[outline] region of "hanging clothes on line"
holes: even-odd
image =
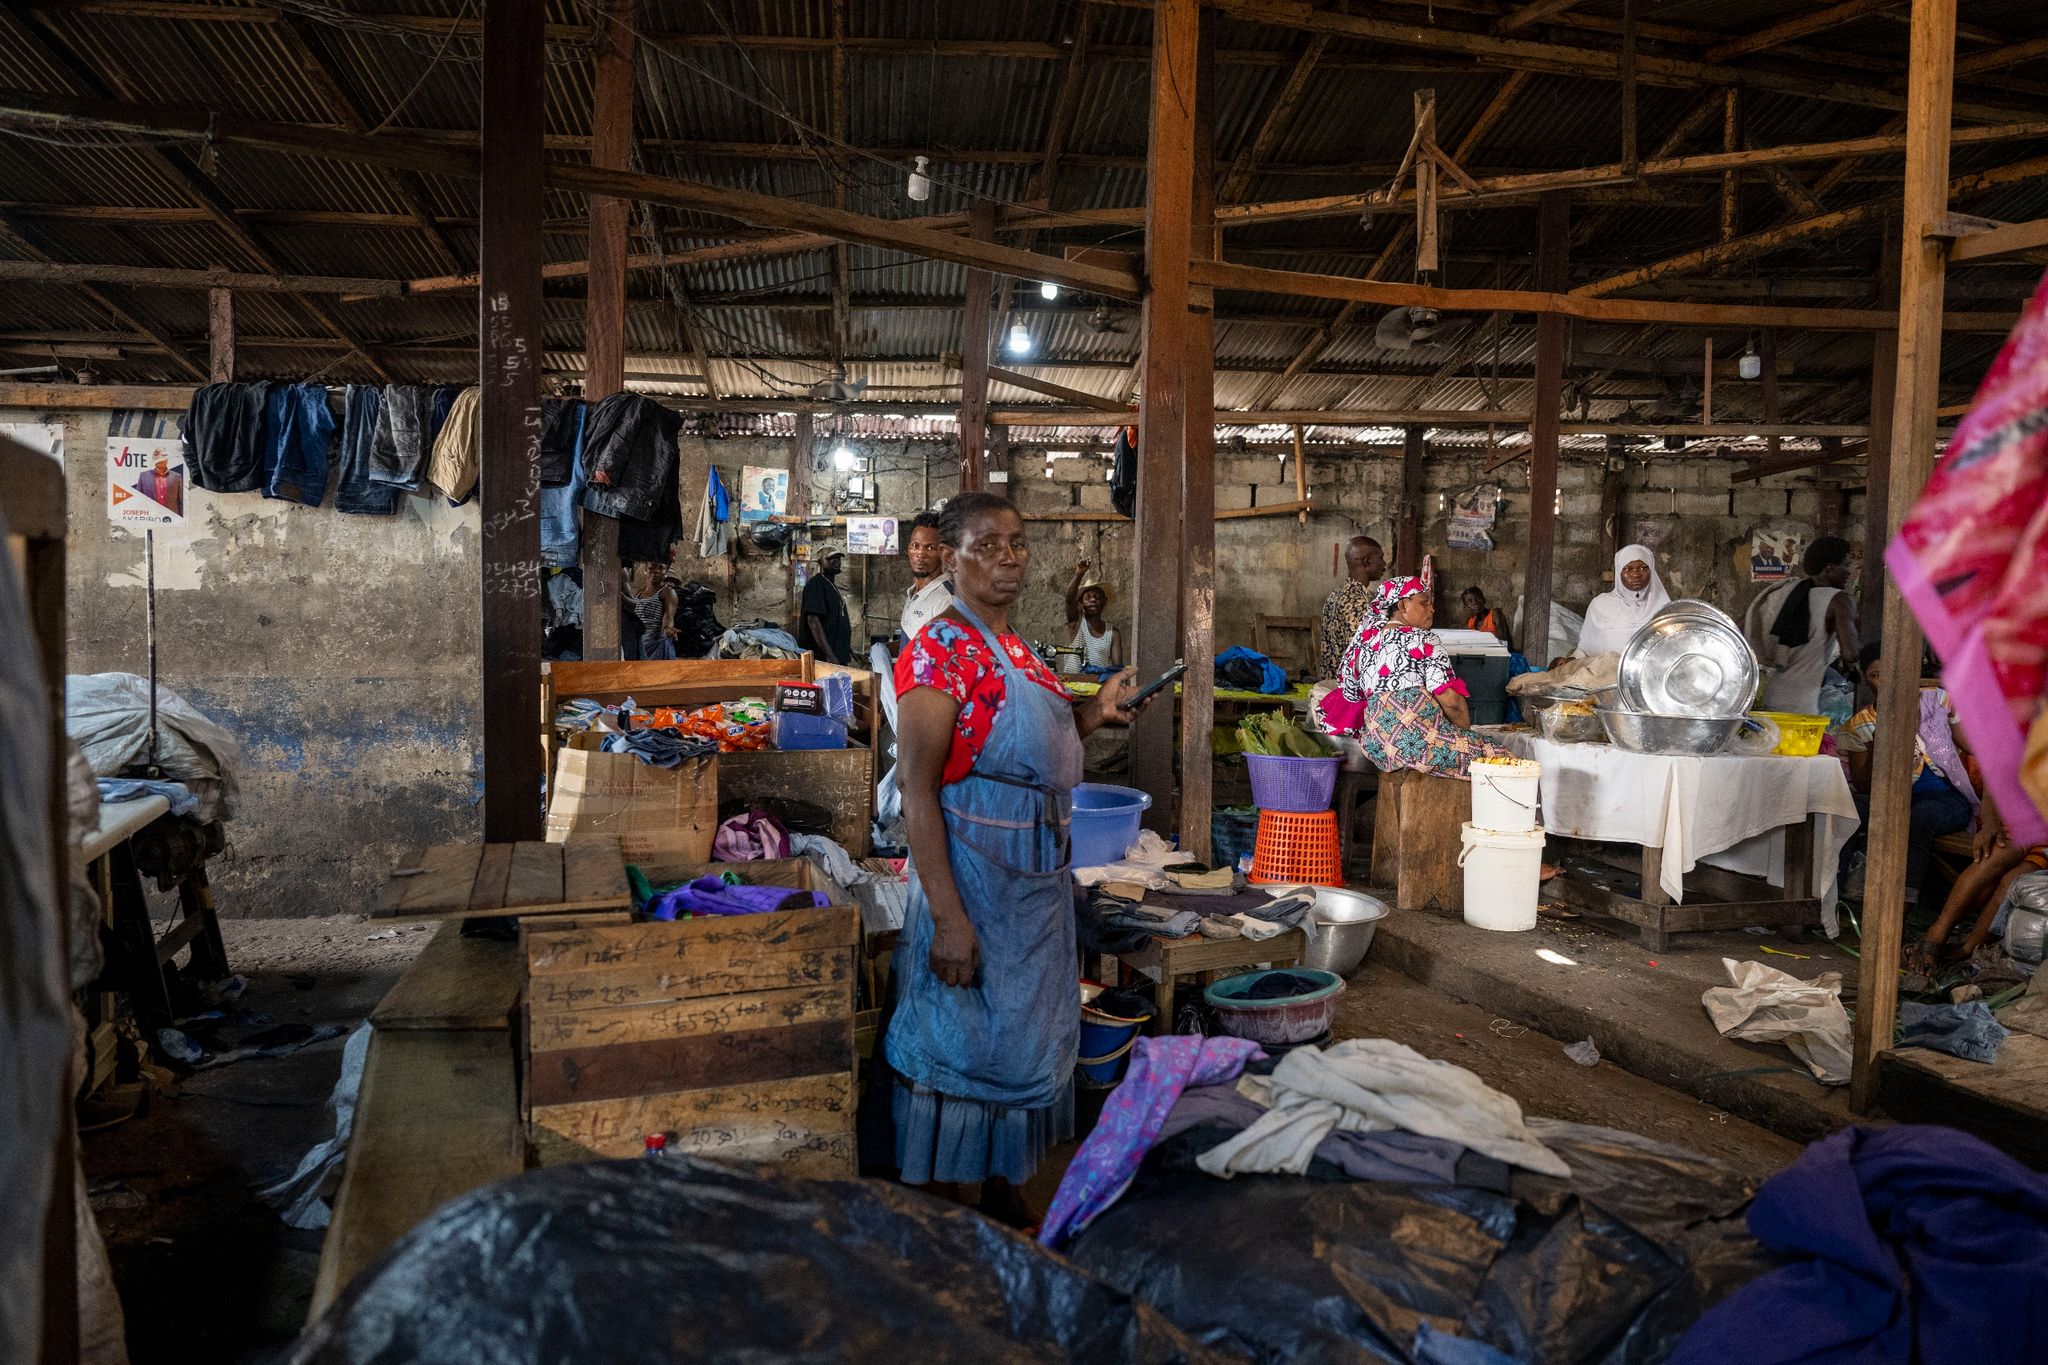
[[[264,382],[209,384],[195,390],[184,424],[183,437],[187,447],[187,461],[194,485],[211,492],[222,493],[258,491],[264,484],[263,425],[270,384]]]
[[[316,508],[324,501],[330,470],[330,452],[337,427],[325,386],[314,382],[272,386],[266,407],[264,496]]]
[[[385,388],[371,447],[370,480],[410,491],[418,491],[428,450],[426,433],[432,421],[433,390],[412,385],[390,385]]]
[[[585,484],[581,455],[588,406],[582,400],[554,399],[544,401],[541,479],[541,542],[543,563],[564,569],[578,565],[580,556],[580,505]]]
[[[480,458],[481,427],[479,419],[480,389],[472,386],[460,391],[453,400],[446,418],[434,440],[426,477],[428,483],[458,504],[466,500],[476,487]]]
[[[714,465],[708,467],[705,493],[700,505],[700,514],[697,532],[699,556],[706,559],[722,557],[728,553],[731,540],[731,506],[729,497],[718,469]]]
[[[401,488],[372,481],[370,474],[371,445],[382,406],[382,389],[374,385],[351,385],[346,388],[337,462],[339,466],[334,505],[336,511],[347,514],[383,516],[394,515],[404,494]]]

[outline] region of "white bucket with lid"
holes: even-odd
[[[1472,791],[1472,824],[1480,829],[1511,833],[1525,832],[1537,827],[1540,807],[1540,788],[1541,764],[1531,760],[1512,758],[1476,758],[1468,765]]]
[[[1525,931],[1536,925],[1545,835],[1540,828],[1517,832],[1490,831],[1469,822],[1462,827],[1459,863],[1464,872],[1464,921],[1478,928],[1503,931]]]

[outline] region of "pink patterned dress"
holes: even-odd
[[[1509,756],[1508,751],[1451,722],[1435,698],[1447,690],[1467,695],[1465,685],[1455,675],[1435,633],[1390,621],[1364,626],[1346,652],[1339,674],[1344,700],[1365,705],[1359,726],[1359,740],[1366,754],[1383,772],[1405,769],[1466,779],[1473,758]]]

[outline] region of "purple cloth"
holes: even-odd
[[[1040,1231],[1040,1243],[1058,1249],[1121,1196],[1138,1169],[1184,1089],[1191,1085],[1212,1086],[1236,1079],[1248,1063],[1267,1055],[1250,1040],[1177,1035],[1163,1038],[1137,1038],[1128,1074],[1106,1101],[1100,1119],[1069,1165]]]
[[[1680,1343],[1671,1365],[1866,1365],[1917,1360],[1925,1365],[1991,1365],[2048,1359],[2048,1180],[1973,1136],[1934,1125],[1903,1125],[1887,1129],[1850,1128],[1809,1146],[1795,1163],[1763,1184],[1747,1216],[1752,1233],[1792,1262],[1755,1280],[1707,1312]]]
[[[666,921],[685,916],[710,916],[764,913],[783,909],[823,907],[830,903],[824,893],[773,886],[729,885],[716,875],[707,875],[651,898],[647,908],[648,919]]]

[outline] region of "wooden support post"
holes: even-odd
[[[1906,96],[1908,140],[1905,168],[1896,392],[1893,416],[1886,540],[1895,533],[1932,470],[1939,389],[1946,240],[1933,234],[1946,214],[1950,123],[1952,112],[1956,0],[1913,0]],[[1916,747],[1921,629],[1894,585],[1886,583],[1881,630],[1886,662],[1877,697],[1878,724],[1871,778],[1870,822],[1850,1104],[1859,1115],[1871,1112],[1880,1097],[1880,1055],[1892,1046],[1904,919],[1904,886],[1910,811],[1911,770]]]
[[[1181,656],[1189,666],[1182,683],[1179,826],[1181,849],[1207,863],[1211,849],[1215,643],[1214,295],[1211,289],[1195,289],[1190,300],[1182,502],[1183,574],[1180,618],[1182,626]],[[1192,254],[1213,258],[1221,255],[1214,225],[1213,126],[1214,108],[1213,13],[1205,9],[1200,17],[1191,191],[1190,246]],[[1302,474],[1297,457],[1297,486]]]
[[[1633,0],[1622,0],[1622,41],[1619,72],[1621,90],[1621,146],[1620,165],[1624,176],[1632,180],[1638,176],[1640,166],[1637,87],[1637,25]]]
[[[1404,429],[1401,499],[1395,541],[1395,568],[1397,573],[1411,576],[1419,573],[1422,560],[1421,530],[1424,518],[1423,513],[1426,449],[1426,428],[1411,424]]]
[[[986,448],[990,351],[992,274],[983,270],[968,270],[966,277],[962,343],[962,402],[959,421],[961,448],[960,491],[976,491],[985,487],[984,452]],[[994,240],[996,211],[992,201],[976,200],[969,208],[969,234],[979,240]]]
[[[814,414],[803,409],[795,415],[789,462],[790,481],[784,514],[796,519],[798,526],[809,517],[815,457]],[[800,614],[794,603],[794,559],[792,555],[789,576],[792,594],[792,620]]]
[[[1307,503],[1308,495],[1303,427],[1297,423],[1292,426],[1292,436],[1295,465],[1294,471],[1297,502]],[[1298,513],[1298,525],[1305,525],[1309,514],[1305,509]]]
[[[1197,78],[1200,19],[1200,0],[1154,0],[1145,245],[1147,281],[1143,305],[1144,371],[1134,546],[1132,660],[1144,678],[1164,670],[1179,653],[1178,622],[1183,545],[1183,496],[1189,402],[1190,298]],[[1161,705],[1138,717],[1131,730],[1133,784],[1153,796],[1146,824],[1162,832],[1173,829],[1173,707]]]
[[[586,288],[584,399],[594,404],[624,389],[626,271],[631,201],[593,193],[589,198],[589,271]],[[598,32],[590,164],[606,169],[626,169],[630,163],[634,102],[634,0],[610,0]],[[616,519],[585,510],[581,516],[580,559],[584,592],[584,659],[611,660],[622,658],[618,604],[622,589]],[[715,392],[707,375],[707,392]]]
[[[1559,446],[1566,333],[1564,317],[1545,313],[1537,319],[1535,392],[1531,426],[1529,527],[1523,603],[1519,637],[1531,659],[1547,652],[1550,606],[1552,598]],[[1567,285],[1567,253],[1569,241],[1569,200],[1562,192],[1547,192],[1540,201],[1536,288],[1561,293]]]
[[[225,288],[213,288],[208,293],[209,383],[233,383],[235,369],[235,341],[233,293]]]
[[[542,837],[540,709],[541,575],[539,520],[541,418],[543,183],[533,169],[543,161],[544,91],[543,0],[487,0],[483,42],[480,264],[480,471],[484,837],[487,842],[537,841]]]
[[[1626,476],[1627,438],[1611,434],[1607,439],[1601,490],[1601,561],[1607,573],[1611,574],[1613,559],[1623,545],[1629,543],[1626,538]]]
[[[1731,241],[1740,233],[1740,171],[1731,168],[1723,172],[1720,196],[1719,237],[1723,243]],[[1740,131],[1740,90],[1731,86],[1724,93],[1722,150],[1728,153],[1739,152],[1741,146]]]
[[[1781,411],[1775,329],[1763,329],[1759,346],[1759,357],[1762,367],[1761,376],[1763,413],[1766,426],[1774,426],[1780,421]],[[1766,437],[1768,459],[1775,460],[1780,455],[1782,438],[1774,433]]]
[[[1439,167],[1434,155],[1436,99],[1434,89],[1420,89],[1413,94],[1414,125],[1417,148],[1415,158],[1417,251],[1415,267],[1418,278],[1434,277],[1440,271],[1440,241],[1437,187],[1439,179]]]
[[[1874,332],[1866,468],[1865,518],[1859,604],[1859,640],[1878,639],[1882,628],[1886,577],[1882,553],[1890,535],[1889,507],[1892,418],[1897,386],[1899,332],[1895,329]],[[1900,243],[1898,223],[1890,223],[1883,237],[1877,286],[1877,307],[1895,311],[1900,295]]]
[[[1709,333],[1703,340],[1702,403],[1701,425],[1711,425],[1713,421],[1714,381],[1714,356],[1715,350],[1713,337]]]

